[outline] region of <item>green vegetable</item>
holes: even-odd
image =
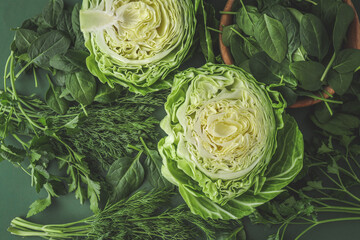
[[[311,61],[298,61],[300,62],[295,62],[290,64],[290,70],[299,81],[299,86],[304,89],[306,90],[313,91],[319,90],[323,83],[320,81],[321,77],[325,70],[325,67],[321,64],[317,62]]]
[[[283,112],[286,105],[278,92],[259,84],[249,75],[238,68],[230,66],[208,64],[196,70],[191,68],[175,76],[174,86],[165,106],[167,115],[162,121],[160,125],[168,136],[160,141],[158,147],[164,163],[162,171],[164,176],[171,182],[179,187],[180,193],[190,208],[192,212],[205,218],[224,219],[235,219],[244,217],[254,211],[255,207],[264,203],[282,192],[282,188],[292,181],[302,167],[303,147],[302,136],[294,120]]]
[[[320,19],[316,16],[312,14],[306,14],[301,18],[300,29],[300,37],[301,43],[306,51],[309,55],[317,57],[321,62],[325,56],[328,52],[330,43],[329,37],[323,24]]]
[[[190,213],[184,204],[175,208],[169,207],[168,201],[173,194],[169,191],[158,191],[146,194],[143,192],[137,192],[128,199],[111,204],[107,204],[101,212],[87,218],[71,223],[51,225],[42,225],[29,222],[20,218],[16,218],[12,220],[11,225],[8,229],[11,233],[20,236],[40,236],[47,239],[66,239],[80,237],[86,237],[86,239],[137,239],[135,240],[154,239],[186,240],[206,238],[207,239],[214,239],[245,240],[245,234],[243,224],[239,221],[235,221],[205,220]],[[168,211],[161,211],[164,206],[168,207]]]
[[[287,52],[287,35],[284,27],[281,22],[264,14],[263,16],[259,18],[254,31],[255,37],[259,44],[262,49],[274,60],[279,63],[283,61]]]
[[[254,36],[254,30],[257,23],[261,15],[256,7],[252,6],[243,6],[236,14],[236,23],[243,32],[248,35],[253,36]]]
[[[143,1],[131,2],[125,1],[85,0],[80,11],[80,26],[85,38],[85,44],[91,54],[87,59],[87,65],[91,73],[99,78],[101,82],[106,83],[113,87],[115,83],[128,87],[130,91],[144,94],[170,87],[169,81],[166,77],[172,71],[179,67],[190,49],[195,31],[195,14],[192,0],[184,0],[178,1],[172,0],[147,2]]]
[[[360,66],[360,50],[358,49],[344,49],[337,55],[333,64],[333,69],[340,73],[345,73],[354,72],[357,67]]]
[[[350,24],[354,19],[355,16],[354,11],[350,6],[344,3],[345,4],[341,4],[337,10],[336,20],[335,21],[333,33],[333,44],[335,52],[337,52],[341,49],[342,45],[343,42],[346,37],[346,34]]]
[[[86,71],[79,71],[81,72],[76,72],[68,75],[66,79],[66,89],[68,89],[71,94],[71,95],[75,100],[84,105],[88,105],[92,103],[95,97],[96,91],[96,82],[95,78],[88,72]]]

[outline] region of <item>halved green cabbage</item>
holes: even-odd
[[[107,82],[111,86],[117,83],[127,87],[134,92],[144,94],[172,86],[165,78],[171,71],[177,68],[185,58],[192,44],[196,23],[193,2],[189,0],[84,0],[80,14],[80,26],[85,38],[85,44],[91,54],[87,61],[87,65],[92,74],[98,77],[103,83]]]
[[[198,214],[205,218],[237,219],[250,214],[255,208],[278,195],[286,185],[290,183],[302,168],[303,154],[303,138],[294,119],[283,112],[286,105],[280,93],[259,83],[250,75],[237,67],[222,65],[208,64],[198,69],[192,68],[180,73],[175,76],[173,87],[165,105],[167,116],[161,121],[161,126],[168,136],[160,141],[158,147],[164,163],[162,170],[163,175],[171,182],[178,186],[181,194],[193,213]]]

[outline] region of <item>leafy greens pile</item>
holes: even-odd
[[[322,91],[326,85],[330,85],[336,93],[341,95],[345,93],[353,79],[354,70],[360,65],[360,49],[342,49],[347,44],[346,34],[350,24],[354,19],[354,10],[348,5],[339,0],[331,0],[325,1],[317,0],[315,1],[257,1],[257,3],[244,1],[238,11],[230,14],[236,14],[235,24],[224,27],[222,34],[222,42],[230,48],[235,64],[247,70],[259,81],[269,84],[282,82],[286,84],[279,89],[283,94],[289,105],[294,104],[299,96],[308,96],[323,99]],[[320,98],[313,94],[314,91],[320,91]]]
[[[165,105],[167,116],[161,121],[161,126],[168,136],[159,141],[159,150],[164,162],[163,175],[171,182],[179,187],[180,193],[190,208],[192,212],[205,218],[224,219],[237,219],[248,215],[254,211],[256,207],[270,200],[282,192],[282,188],[291,182],[302,168],[303,150],[303,138],[294,119],[283,112],[286,104],[280,94],[263,84],[259,84],[252,76],[238,68],[231,66],[209,64],[197,69],[191,68],[176,75],[174,81],[174,85]]]

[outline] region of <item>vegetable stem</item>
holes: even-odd
[[[334,53],[325,70],[320,80],[322,82],[324,81],[328,73],[328,72],[330,69],[336,57],[336,52],[334,52]]]

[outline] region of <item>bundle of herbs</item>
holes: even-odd
[[[279,90],[285,97],[289,105],[294,104],[300,95],[325,100],[323,94],[331,95],[323,89],[329,85],[340,95],[345,93],[353,79],[354,72],[360,64],[360,50],[354,49],[343,49],[347,44],[346,34],[350,24],[354,19],[354,10],[341,0],[315,1],[241,1],[240,9],[236,12],[223,12],[223,14],[234,14],[235,24],[223,27],[222,40],[225,46],[229,47],[234,60],[234,64],[243,68],[252,73],[257,80],[268,84],[283,83]]]

